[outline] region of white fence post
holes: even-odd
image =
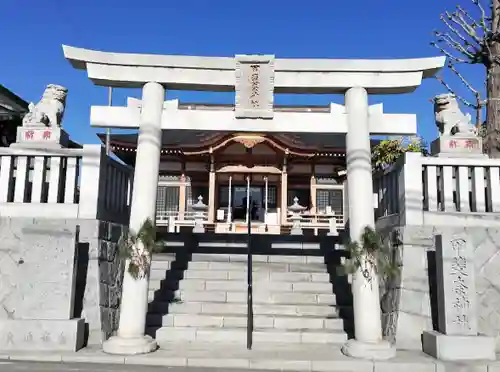
[[[406,152],[402,160],[404,165],[400,171],[398,183],[398,194],[399,204],[400,224],[419,225],[423,223],[423,196],[422,167],[422,161],[423,157],[420,153],[410,152]]]
[[[0,165],[0,203],[6,203],[8,200],[8,195],[10,187],[12,180],[13,169],[12,158],[10,155],[2,155]]]
[[[89,219],[93,219],[97,218],[98,212],[101,206],[104,195],[103,182],[103,178],[101,174],[105,152],[104,148],[100,145],[84,145],[81,170],[80,195],[79,202],[79,218]]]

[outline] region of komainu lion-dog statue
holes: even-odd
[[[441,136],[446,136],[461,135],[470,136],[472,135],[477,136],[477,128],[471,124],[471,118],[470,114],[464,114],[460,109],[455,95],[451,94],[442,94],[434,97],[434,104],[435,120]]]
[[[66,99],[68,91],[65,87],[53,84],[49,84],[45,90],[40,101],[36,105],[32,103],[29,104],[29,111],[23,119],[23,127],[38,127],[42,126],[49,127],[61,127],[61,125],[65,109]]]

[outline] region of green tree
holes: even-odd
[[[407,152],[420,152],[425,156],[429,155],[424,141],[418,137],[407,138],[403,137],[394,139],[385,139],[378,143],[372,150],[372,163],[374,170],[383,170],[395,163],[397,159]]]

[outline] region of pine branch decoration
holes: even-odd
[[[156,240],[156,229],[151,219],[147,219],[142,225],[137,233],[129,232],[124,233],[120,239],[119,246],[120,256],[125,259],[129,260],[128,271],[133,278],[136,279],[144,278],[148,275],[150,268],[152,254],[160,250]]]
[[[393,258],[391,252],[390,246],[384,243],[379,233],[371,227],[366,226],[360,238],[360,242],[352,241],[347,243],[346,248],[349,253],[350,258],[345,261],[339,269],[339,275],[345,275],[354,274],[357,270],[361,270],[364,278],[371,284],[373,278],[371,276],[372,269],[376,274],[385,278],[392,278],[400,273],[400,268]]]

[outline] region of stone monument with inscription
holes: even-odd
[[[16,142],[10,146],[17,147],[54,148],[68,147],[69,137],[61,126],[65,109],[67,93],[68,91],[65,87],[53,84],[49,84],[46,88],[40,101],[36,104],[30,103],[29,108],[29,112],[24,116],[22,126],[17,128],[17,133]]]
[[[0,252],[0,350],[31,351],[76,351],[84,346],[85,320],[74,317],[76,266],[78,246],[78,228],[75,226],[39,221],[35,224],[26,219],[24,223],[18,219],[2,218],[0,222],[0,235],[3,239]]]
[[[475,127],[471,123],[471,118],[469,114],[464,114],[460,109],[456,97],[451,94],[442,94],[434,97],[434,107],[436,124],[441,135],[431,143],[431,154],[435,156],[446,157],[484,157],[482,146],[482,141]]]
[[[436,254],[436,277],[438,293],[438,331],[424,331],[422,339],[423,351],[436,358],[448,361],[473,360],[495,360],[495,337],[482,336],[478,334],[477,313],[477,306],[474,265],[474,249],[467,233],[455,234],[446,233],[435,237]]]

